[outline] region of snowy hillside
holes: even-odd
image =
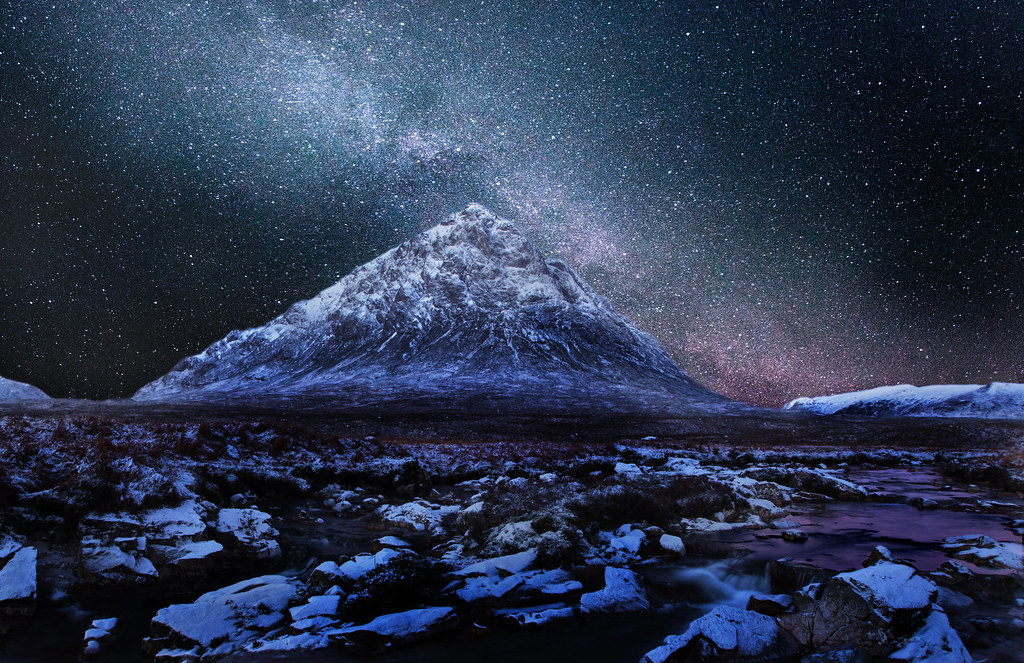
[[[845,414],[875,416],[936,416],[993,418],[1008,419],[1024,418],[1024,385],[994,382],[987,385],[936,385],[920,387],[909,385],[884,386],[872,389],[829,396],[796,399],[785,405],[785,409],[802,410],[819,414]]]
[[[135,400],[209,399],[263,402],[284,399],[312,399],[326,404],[369,405],[412,398],[439,399],[486,405],[508,399],[537,408],[579,407],[661,411],[682,401],[721,404],[730,402],[700,387],[684,373],[651,336],[637,329],[563,263],[547,259],[511,224],[478,205],[473,205],[359,268],[312,299],[296,304],[266,326],[233,332],[198,355],[183,360],[170,373],[138,390]]]
[[[30,385],[0,377],[0,401],[11,400],[32,400],[49,399],[49,396],[39,389]]]

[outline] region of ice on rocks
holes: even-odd
[[[604,569],[605,585],[601,590],[581,595],[581,606],[584,612],[602,612],[619,613],[646,610],[650,607],[645,592],[642,586],[638,575],[629,569],[608,566]]]

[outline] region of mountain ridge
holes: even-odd
[[[0,400],[10,401],[11,400],[49,400],[50,396],[38,388],[28,384],[0,377]]]
[[[956,385],[948,384],[917,386],[907,384],[877,387],[870,389],[827,396],[801,397],[786,404],[782,409],[803,411],[823,415],[903,416],[970,417],[980,418],[1024,419],[1024,384],[993,382],[985,385]]]

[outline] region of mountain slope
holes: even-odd
[[[15,400],[38,400],[49,399],[50,397],[38,388],[24,383],[18,382],[0,377],[0,401]]]
[[[683,372],[652,337],[636,328],[562,262],[547,259],[507,220],[500,219],[479,205],[473,205],[359,268],[312,299],[298,303],[263,327],[233,332],[198,355],[182,360],[170,373],[138,390],[135,400],[225,400],[264,403],[269,401],[352,406],[403,403],[420,407],[549,410],[665,411],[686,403],[724,406],[732,402],[699,386]]]
[[[867,390],[812,398],[798,398],[785,405],[785,409],[801,410],[821,414],[845,414],[875,416],[920,416],[969,417],[1011,419],[1024,418],[1024,385],[1020,384],[994,382],[987,385],[936,385],[920,387],[909,385],[885,386]]]

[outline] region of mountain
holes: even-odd
[[[1019,384],[994,382],[986,385],[936,385],[920,387],[909,385],[885,386],[867,390],[812,398],[798,398],[785,405],[785,409],[801,410],[819,414],[843,414],[873,416],[905,416],[964,417],[1010,419],[1024,418],[1024,385]]]
[[[704,388],[685,375],[654,338],[636,328],[562,262],[547,259],[510,223],[477,204],[466,209],[362,266],[310,300],[299,302],[262,327],[233,332],[197,355],[182,360],[170,373],[137,391],[134,400],[196,400],[288,404],[348,408],[389,406],[426,411],[661,413],[695,407],[711,410],[731,407],[735,403]]]
[[[0,377],[0,401],[19,400],[39,400],[51,398],[38,388],[24,383],[18,382]]]

